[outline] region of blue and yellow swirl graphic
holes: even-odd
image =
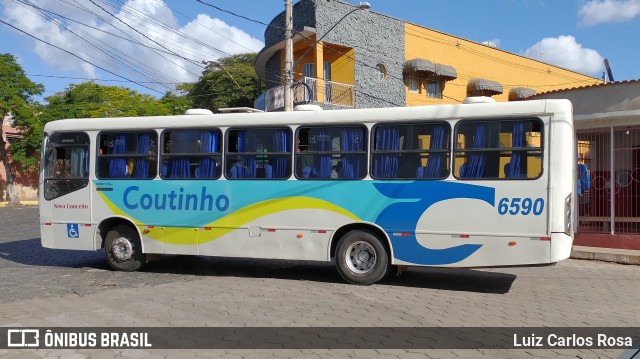
[[[162,181],[114,180],[108,182],[95,180],[94,187],[102,189],[98,192],[113,213],[130,218],[138,225],[148,225],[185,228],[209,227],[213,229],[205,235],[200,234],[198,240],[177,234],[173,236],[166,234],[157,238],[151,232],[147,236],[167,243],[189,245],[211,241],[268,215],[301,209],[317,209],[346,217],[356,222],[367,222],[374,223],[384,229],[389,236],[395,258],[404,262],[422,265],[442,265],[456,263],[470,256],[479,249],[481,245],[467,244],[444,249],[431,249],[420,244],[415,235],[417,223],[424,212],[435,203],[458,198],[465,198],[483,201],[494,207],[496,189],[489,187],[442,181]],[[398,237],[391,234],[395,232],[409,232],[409,236]]]

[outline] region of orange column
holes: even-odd
[[[324,70],[323,47],[322,43],[315,43],[314,55],[315,69],[316,88],[312,89],[316,94],[316,98],[318,103],[324,103]]]

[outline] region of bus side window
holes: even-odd
[[[160,169],[160,176],[164,179],[216,179],[220,177],[221,173],[221,147],[220,142],[221,134],[219,129],[193,129],[181,130],[167,129],[162,134],[162,145]]]
[[[297,140],[301,143],[307,143],[308,147],[306,153],[296,153],[296,176],[300,179],[363,179],[366,175],[366,152],[367,134],[364,126],[338,126],[328,127],[299,127]]]
[[[98,178],[105,179],[124,179],[128,178],[139,179],[151,179],[156,177],[157,165],[157,134],[153,131],[144,131],[140,132],[101,132],[98,137],[97,174]]]
[[[542,144],[541,121],[537,119],[527,118],[523,119],[493,120],[464,120],[456,125],[456,146],[454,152],[454,175],[460,179],[533,179],[539,177],[542,172]]]
[[[447,177],[449,173],[450,151],[450,126],[443,122],[431,122],[427,123],[383,125],[379,125],[374,128],[374,138],[371,165],[371,177],[378,179],[442,179]]]
[[[228,179],[288,179],[291,175],[291,163],[292,141],[291,130],[287,127],[280,128],[232,128],[227,133],[226,168],[225,173]]]

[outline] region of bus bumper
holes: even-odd
[[[572,237],[564,233],[551,233],[551,247],[550,260],[552,263],[567,259],[570,257],[572,247],[573,239]]]

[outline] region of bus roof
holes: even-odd
[[[507,102],[403,107],[356,109],[321,111],[266,112],[252,113],[225,113],[209,115],[185,115],[134,117],[100,118],[68,119],[52,121],[45,125],[45,132],[76,130],[95,131],[117,129],[138,129],[178,127],[190,128],[209,127],[214,126],[218,127],[272,125],[277,126],[298,125],[339,124],[377,122],[403,122],[430,119],[448,120],[465,118],[500,117],[507,117],[521,115],[541,115],[554,112],[572,112],[570,100],[553,100],[542,100]]]

